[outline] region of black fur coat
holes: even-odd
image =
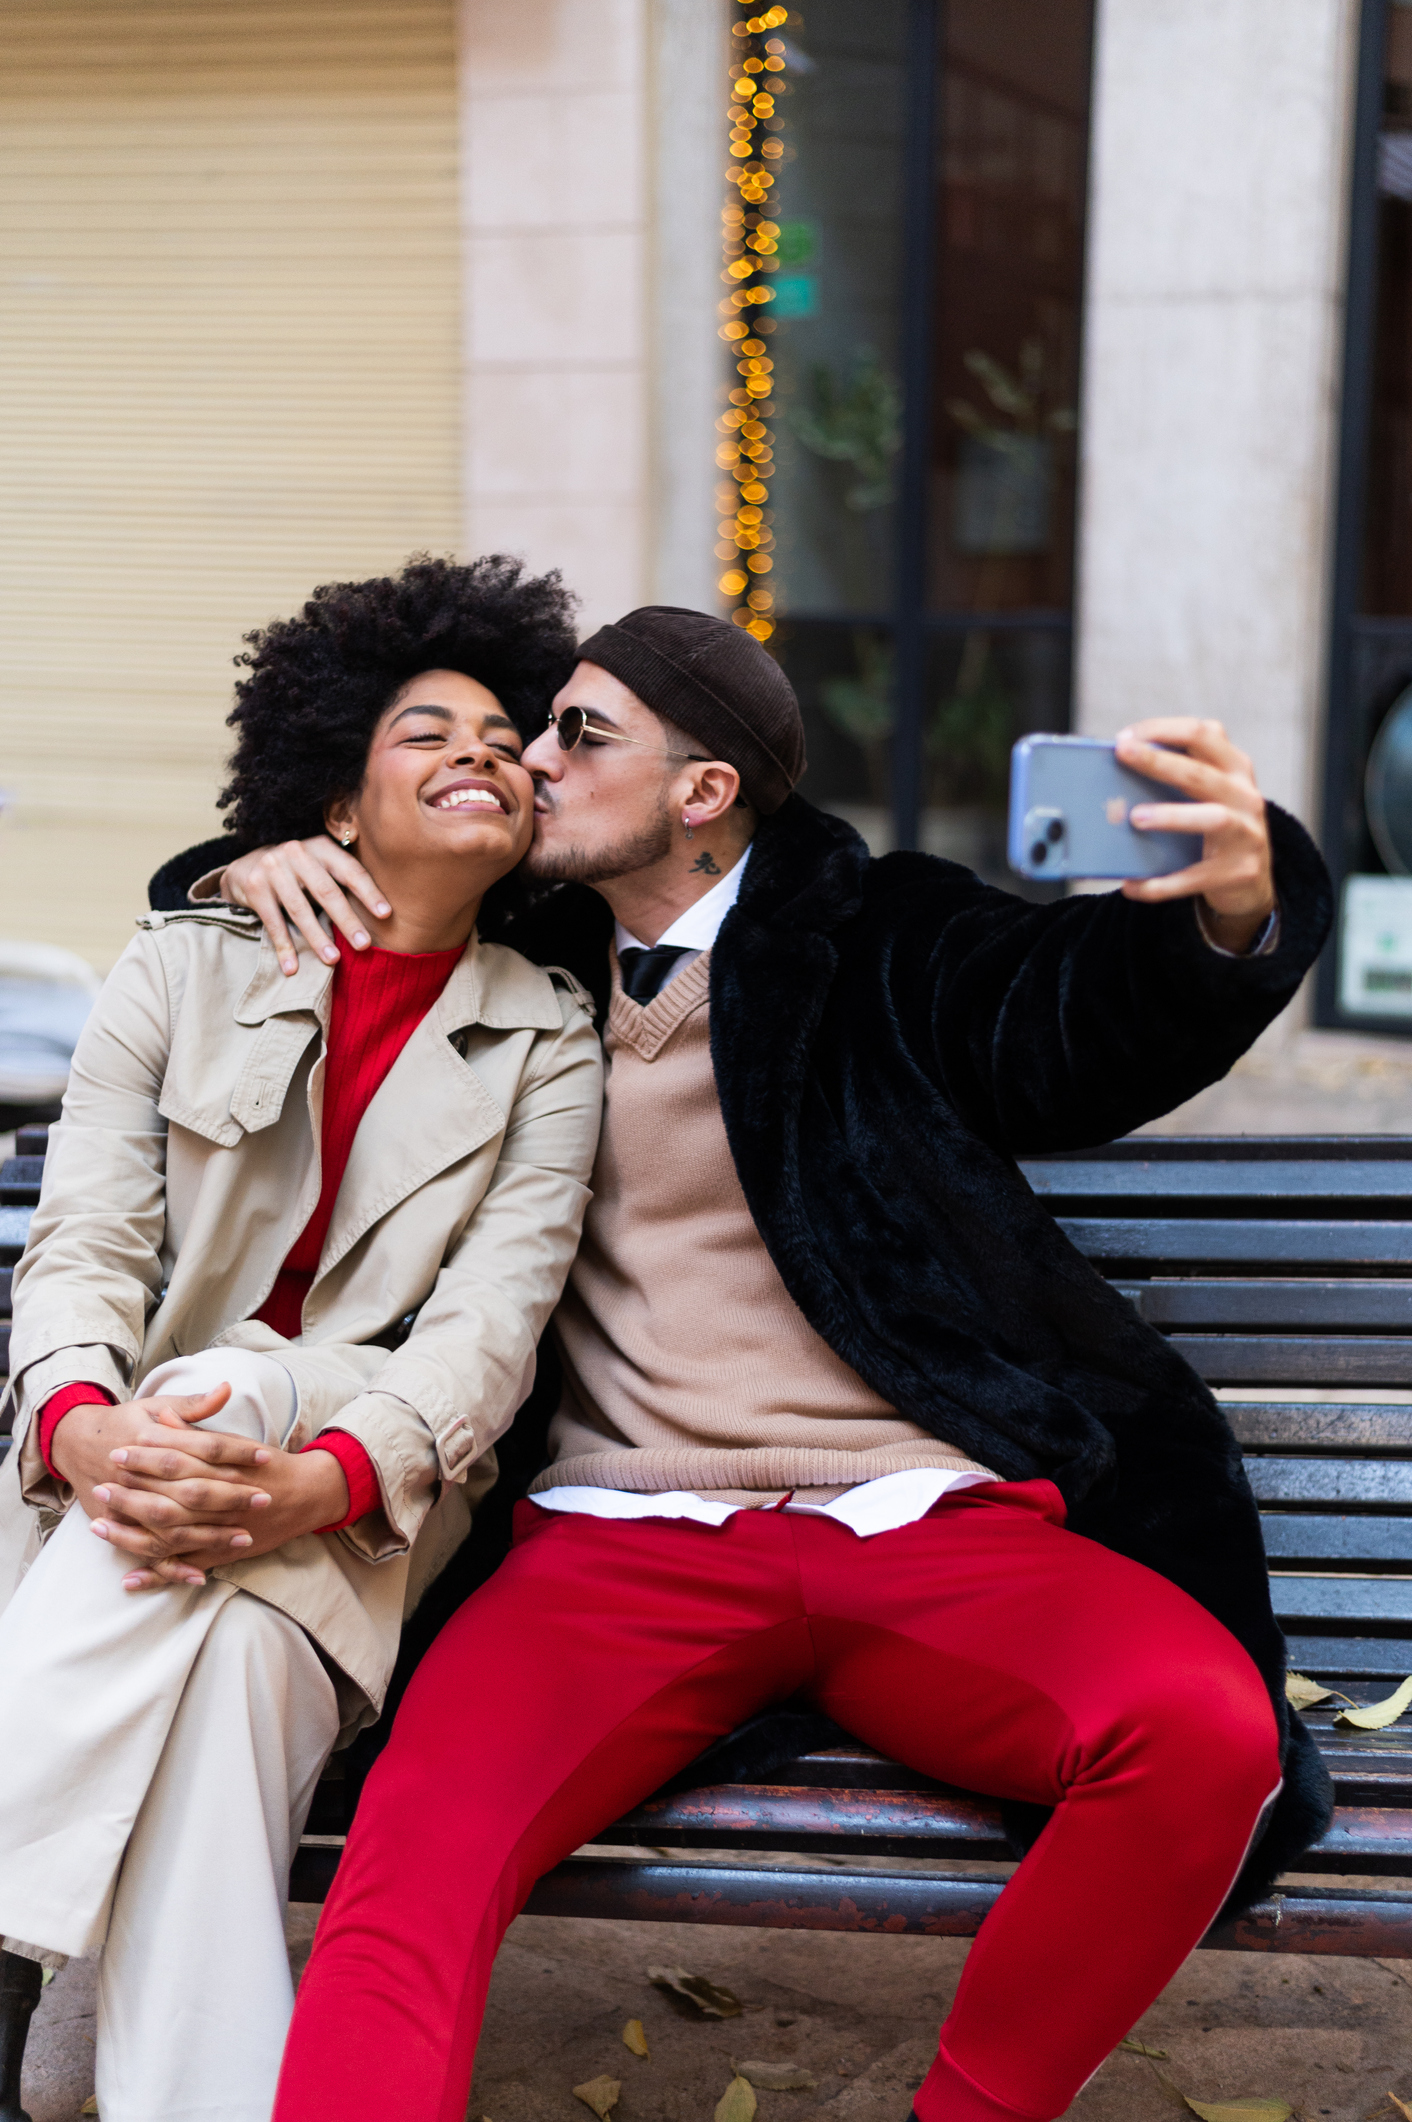
[[[873,859],[854,830],[796,796],[761,825],[738,900],[712,954],[711,1045],[725,1125],[749,1208],[791,1296],[833,1349],[900,1413],[1011,1479],[1050,1477],[1066,1499],[1070,1527],[1168,1576],[1221,1620],[1250,1652],[1268,1686],[1282,1736],[1285,1783],[1268,1828],[1233,1894],[1233,1907],[1258,1897],[1326,1827],[1332,1792],[1308,1734],[1284,1701],[1284,1641],[1273,1617],[1257,1512],[1232,1431],[1210,1391],[1166,1341],[1073,1248],[1015,1167],[1016,1155],[1102,1144],[1165,1112],[1222,1076],[1292,996],[1325,939],[1331,914],[1327,872],[1302,827],[1271,807],[1281,921],[1278,948],[1260,959],[1230,959],[1204,943],[1190,901],[1146,908],[1113,893],[1035,906],[983,884],[961,866],[910,852]],[[583,887],[559,887],[532,904],[505,905],[482,927],[539,962],[565,965],[605,1002],[612,919],[604,900]],[[714,1774],[762,1773],[780,1748],[783,1728],[768,1717],[724,1743]],[[227,840],[179,856],[153,879],[153,904],[177,905],[197,873],[233,852]],[[1016,1816],[1011,1828],[1026,1843],[1039,1823]]]

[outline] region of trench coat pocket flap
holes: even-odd
[[[213,1080],[207,1092],[198,1077],[194,1084],[188,1057],[183,1057],[180,1088],[177,1067],[169,1066],[157,1107],[162,1117],[222,1147],[234,1147],[243,1134],[257,1133],[279,1121],[287,1091],[302,1054],[320,1030],[312,1015],[271,1017],[260,1029],[229,1097],[223,1084]]]

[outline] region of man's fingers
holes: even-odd
[[[1233,807],[1258,807],[1260,799],[1251,782],[1207,760],[1167,747],[1134,742],[1119,753],[1121,763],[1151,779],[1173,786],[1196,798],[1224,802]]]
[[[346,862],[380,903],[380,895],[361,866],[331,841],[314,847],[302,842],[291,858],[291,865],[303,891],[321,907],[331,923],[358,950],[366,949],[371,941],[366,924],[367,916],[359,911],[346,895],[334,870],[334,857]],[[331,948],[326,936],[321,940],[326,958]]]
[[[1151,804],[1133,806],[1129,814],[1129,823],[1141,831],[1169,831],[1204,837],[1232,827],[1237,821],[1227,806],[1210,803]]]
[[[1128,880],[1120,886],[1125,897],[1145,903],[1159,903],[1174,899],[1205,894],[1209,889],[1231,883],[1230,864],[1212,859],[1205,859],[1186,869],[1162,876],[1139,880]]]
[[[273,922],[283,910],[315,955],[325,964],[337,959],[337,951],[322,926],[290,857],[298,854],[300,843],[290,842],[279,848],[265,850],[247,887],[247,899],[274,940]],[[288,974],[297,969],[297,960],[286,933],[285,947],[290,956],[280,955],[281,968]]]
[[[393,910],[380,888],[355,855],[333,842],[304,842],[301,847],[306,855],[323,863],[348,894],[377,918],[387,918]]]
[[[276,894],[262,878],[250,886],[243,902],[258,915],[274,949],[282,971],[288,977],[298,971],[298,956]]]
[[[1125,763],[1134,763],[1125,756],[1129,746],[1135,744],[1168,748],[1176,746],[1193,757],[1226,771],[1253,778],[1252,761],[1232,742],[1222,723],[1210,718],[1186,717],[1157,717],[1143,720],[1120,732],[1117,739],[1118,750]]]

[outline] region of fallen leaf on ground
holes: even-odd
[[[684,1968],[649,1967],[647,1977],[657,1988],[676,1993],[686,1998],[707,2016],[718,2018],[729,2018],[739,2015],[743,2008],[738,1998],[728,1990],[713,1984],[703,1977],[694,1976]]]
[[[1148,2045],[1132,2036],[1121,2041],[1118,2045],[1119,2050],[1138,2054],[1157,2060],[1168,2060],[1169,2051]]]
[[[1380,1730],[1388,1727],[1412,1705],[1412,1677],[1402,1683],[1392,1695],[1377,1703],[1361,1708],[1353,1708],[1340,1712],[1335,1720],[1336,1726],[1370,1730]]]
[[[621,2038],[624,2046],[636,2056],[645,2059],[651,2058],[643,2024],[640,2019],[631,2019],[623,2028]]]
[[[1288,1671],[1286,1676],[1285,1693],[1290,1704],[1301,1709],[1307,1708],[1329,1699],[1332,1691],[1294,1671]]]
[[[96,2095],[91,2095],[84,2103],[80,2110],[80,2116],[97,2116],[99,2112]]]
[[[736,2073],[758,2089],[777,2090],[803,2090],[816,2088],[818,2080],[800,2065],[788,2062],[752,2061],[732,2062]]]
[[[599,2117],[599,2122],[606,2122],[606,2118],[619,2099],[621,2092],[621,2082],[603,2074],[573,2088],[573,2094]]]
[[[753,2122],[758,2106],[754,2090],[746,2078],[738,2074],[732,2079],[723,2096],[716,2106],[714,2122]]]
[[[1229,2102],[1210,2103],[1200,2102],[1187,2095],[1187,2106],[1204,2122],[1292,2122],[1293,2110],[1282,2100],[1254,2098],[1244,2098]]]
[[[1407,2122],[1412,2122],[1412,2109],[1396,2095],[1389,2091],[1388,2098],[1402,2115],[1407,2118]]]

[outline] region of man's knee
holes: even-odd
[[[1153,1677],[1134,1703],[1134,1727],[1141,1735],[1145,1752],[1170,1775],[1174,1791],[1185,1794],[1185,1802],[1199,1801],[1256,1813],[1279,1781],[1278,1735],[1273,1707],[1259,1672],[1234,1639],[1228,1656]]]

